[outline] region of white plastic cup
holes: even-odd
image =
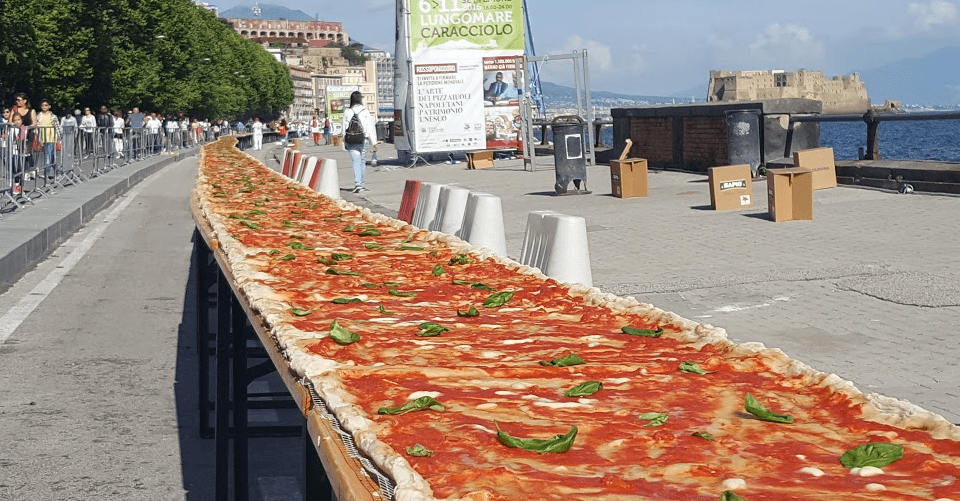
[[[506,246],[502,207],[500,198],[488,193],[477,193],[471,192],[468,196],[460,231],[457,236],[473,245],[485,247],[502,256],[506,256]]]
[[[320,167],[320,177],[316,191],[333,199],[341,199],[340,191],[337,160],[333,159],[322,159]]]
[[[544,264],[540,267],[544,274],[560,282],[569,283],[579,283],[588,287],[593,286],[585,220],[583,217],[560,214],[548,214],[543,217],[543,222],[546,228],[548,244],[546,251],[543,257]]]
[[[439,202],[440,188],[446,185],[437,183],[423,182],[420,188],[411,224],[422,229],[429,229],[432,222],[436,214],[437,208]]]
[[[463,221],[467,200],[470,192],[465,188],[454,186],[441,186],[437,208],[434,218],[430,226],[431,230],[453,235],[461,229]]]

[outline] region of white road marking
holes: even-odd
[[[771,302],[767,302],[757,305],[743,306],[738,304],[722,306],[713,310],[713,312],[722,313],[732,313],[747,310],[771,306]],[[790,297],[779,297],[771,299],[772,302],[789,301]],[[709,316],[699,317],[704,318],[710,317]]]
[[[63,279],[86,254],[105,231],[146,187],[155,179],[156,175],[151,175],[117,200],[109,213],[91,228],[87,228],[88,234],[66,258],[15,305],[0,318],[0,345],[5,342],[60,283]]]

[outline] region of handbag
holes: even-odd
[[[61,142],[59,141],[58,140],[55,144],[55,150],[57,151],[61,151]]]

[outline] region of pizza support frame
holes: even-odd
[[[652,306],[580,286],[557,283],[538,272],[447,235],[426,231],[342,201],[331,200],[277,174],[233,147],[229,138],[204,147],[195,195],[195,216],[215,243],[248,314],[263,326],[263,338],[277,350],[274,362],[311,385],[363,453],[394,481],[396,500],[610,500],[823,499],[960,501],[960,430],[941,417],[903,401],[862,393],[846,380],[818,371],[758,343],[732,344],[722,329],[690,321]]]

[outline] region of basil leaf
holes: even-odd
[[[575,354],[572,353],[564,357],[558,358],[548,362],[544,361],[539,361],[538,363],[543,366],[565,367],[583,364],[585,363],[584,360]]]
[[[252,203],[254,204],[252,205],[256,206],[261,207],[265,205],[265,203],[260,201],[256,201]]]
[[[417,293],[411,292],[400,292],[393,288],[388,289],[388,293],[394,296],[401,297],[415,297]]]
[[[379,313],[383,315],[392,316],[396,314],[393,312],[387,311],[381,303],[378,308]]]
[[[268,255],[274,255],[279,254],[282,252],[276,249],[270,249],[272,250],[268,251]]]
[[[368,229],[358,234],[360,236],[380,236],[381,234],[380,230],[374,229]]]
[[[685,373],[693,373],[701,375],[709,374],[710,373],[700,368],[698,364],[694,362],[685,361],[680,363],[679,367],[679,371]]]
[[[709,441],[714,441],[714,439],[712,435],[708,433],[704,432],[694,432],[691,436],[702,438]]]
[[[664,413],[648,412],[649,413],[644,413],[639,416],[639,419],[649,421],[645,426],[649,427],[653,427],[662,426],[668,419],[668,414]]]
[[[433,268],[432,273],[435,276],[439,276],[445,273],[445,270],[442,265],[438,264]]]
[[[313,312],[311,311],[313,310],[305,310],[294,307],[292,308],[291,309],[291,313],[295,315],[296,316],[300,316],[300,317],[308,315]]]
[[[621,330],[623,333],[634,336],[657,338],[661,336],[663,332],[662,327],[655,330],[645,329],[639,329],[628,326],[624,326]]]
[[[421,331],[417,333],[418,336],[423,337],[432,337],[439,336],[441,333],[449,331],[450,329],[442,326],[433,322],[424,322],[418,325]]]
[[[732,491],[727,490],[723,493],[719,501],[747,501],[737,495]]]
[[[335,261],[321,256],[316,259],[317,262],[328,266],[336,265],[338,263]]]
[[[298,241],[297,241],[286,244],[291,248],[297,250],[312,250],[312,248]]]
[[[245,226],[250,229],[259,229],[260,225],[256,223],[252,223],[247,221],[241,221],[241,223]]]
[[[439,254],[438,251],[431,251],[429,254],[433,257],[437,258]]]
[[[267,213],[261,210],[251,210],[244,214],[249,215],[264,215]]]
[[[578,431],[577,426],[572,426],[571,430],[565,435],[558,435],[551,439],[516,438],[509,435],[501,430],[498,423],[495,422],[498,440],[504,445],[511,448],[518,448],[539,453],[562,453],[568,451],[571,447],[574,441]]]
[[[463,254],[459,254],[450,260],[448,264],[452,266],[455,265],[465,265],[471,263],[471,259],[467,255]]]
[[[402,243],[408,243],[412,241],[414,234],[415,233],[411,233],[408,237],[401,242]]]
[[[380,250],[384,248],[383,246],[375,243],[368,243],[364,244],[364,247],[368,249]]]
[[[395,287],[399,286],[399,283],[394,281],[386,281],[388,282],[384,282],[383,285],[389,287]]]
[[[463,312],[458,309],[457,312],[458,317],[475,317],[479,316],[479,312],[474,306],[470,306],[470,308],[465,312]]]
[[[371,288],[379,288],[380,286],[376,284],[370,283],[365,283],[361,284],[362,287]]]
[[[575,386],[566,391],[565,396],[568,397],[580,397],[592,395],[602,389],[602,383],[595,381],[589,381]]]
[[[484,301],[483,306],[489,308],[494,308],[502,306],[510,300],[514,296],[515,291],[503,291],[491,295]]]
[[[840,458],[840,462],[847,468],[859,468],[870,466],[881,468],[890,464],[902,458],[904,453],[903,448],[899,445],[891,443],[879,442],[859,446],[844,453]]]
[[[431,457],[434,453],[433,451],[428,449],[421,444],[417,443],[413,447],[407,446],[406,451],[408,455],[416,457]]]
[[[754,415],[758,419],[766,421],[789,424],[794,422],[793,418],[788,415],[777,414],[769,410],[761,404],[749,393],[747,393],[745,399],[745,410]]]
[[[350,254],[346,253],[332,253],[331,255],[331,259],[335,261],[342,261],[351,259],[354,257]]]
[[[233,219],[246,220],[251,220],[252,218],[244,216],[245,215],[235,214],[231,214],[230,213],[229,218]]]
[[[456,279],[451,282],[456,285],[468,285],[472,288],[486,291],[495,292],[495,289],[484,284],[480,282],[473,281],[459,280]]]
[[[347,345],[360,340],[359,334],[349,331],[338,324],[336,320],[331,323],[329,334],[330,338],[342,345]]]
[[[363,303],[362,299],[357,298],[336,298],[332,300],[332,303],[337,304],[361,303]]]
[[[443,405],[430,396],[424,396],[408,402],[401,406],[391,408],[383,407],[378,410],[378,414],[383,415],[387,414],[392,415],[399,415],[415,411],[428,410],[443,411],[444,409]]]
[[[293,254],[286,254],[286,255],[280,258],[279,259],[279,260],[284,261],[294,260],[296,256]]]
[[[348,226],[344,227],[342,231],[345,232],[352,232],[354,229],[355,228],[353,224],[349,224]]]
[[[360,273],[352,271],[336,269],[337,268],[330,268],[326,270],[326,274],[337,275],[341,275],[360,276]]]
[[[412,246],[401,246],[398,250],[405,251],[418,251],[426,249],[424,247]]]

